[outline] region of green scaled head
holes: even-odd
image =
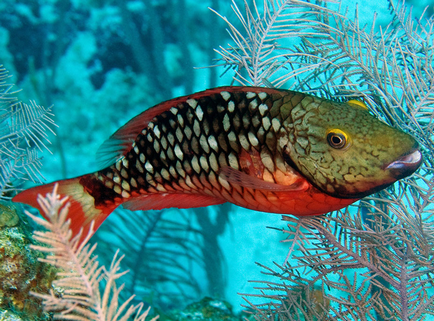
[[[289,140],[285,146],[281,146],[286,160],[310,181],[315,186],[325,193],[341,198],[360,198],[380,190],[400,179],[412,174],[420,165],[422,157],[415,139],[409,135],[382,122],[369,113],[363,103],[352,101],[345,103],[340,103],[318,98],[311,96],[306,97],[290,111],[290,115],[284,124],[289,134]]]

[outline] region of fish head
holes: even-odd
[[[419,167],[422,161],[422,156],[416,140],[408,134],[398,129],[389,126],[372,115],[362,104],[333,102],[328,100],[307,96],[311,103],[305,103],[303,109],[298,111],[298,118],[293,117],[286,125],[289,134],[288,140],[283,150],[285,160],[324,193],[340,198],[353,198],[358,199],[378,191],[411,174]]]

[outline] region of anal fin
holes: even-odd
[[[221,204],[225,202],[225,200],[210,196],[206,195],[196,194],[175,194],[166,193],[162,194],[153,194],[136,197],[124,203],[123,202],[123,207],[130,210],[134,211],[139,210],[161,210],[161,209],[174,207],[175,208],[187,208],[204,207],[212,205],[216,205]]]

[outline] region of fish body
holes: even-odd
[[[340,103],[297,92],[256,87],[220,87],[163,102],[135,117],[113,134],[107,146],[116,147],[116,156],[112,164],[97,172],[32,188],[18,194],[13,200],[40,208],[36,200],[37,194],[45,194],[52,191],[55,183],[59,183],[58,192],[61,196],[68,196],[71,203],[70,214],[74,234],[94,220],[97,228],[113,210],[120,205],[133,210],[161,209],[171,207],[184,208],[199,207],[230,202],[243,207],[266,212],[300,215],[317,215],[342,208],[365,196],[377,191],[414,172],[423,160],[417,144],[411,136],[379,121],[360,103]]]

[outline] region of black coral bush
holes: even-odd
[[[260,4],[244,1],[245,13],[233,1],[233,8],[239,21],[233,22],[224,17],[234,44],[218,49],[224,64],[235,71],[234,81],[242,84],[281,87],[308,92],[338,100],[358,99],[364,101],[379,118],[414,135],[423,148],[425,161],[417,173],[386,190],[347,208],[322,217],[306,218],[282,217],[289,227],[280,230],[286,235],[289,249],[287,258],[273,268],[262,266],[270,278],[258,282],[258,293],[245,295],[256,319],[304,320],[420,320],[434,314],[434,263],[434,177],[433,173],[434,83],[433,56],[434,18],[422,16],[416,20],[403,3],[389,1],[390,23],[384,27],[375,26],[375,17],[371,26],[361,26],[357,11],[351,19],[343,1],[323,1],[267,0]]]

